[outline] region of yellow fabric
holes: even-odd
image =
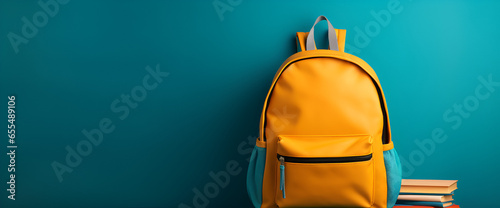
[[[370,135],[346,136],[330,136],[318,135],[313,136],[307,135],[309,136],[278,136],[278,144],[277,153],[281,155],[295,157],[335,157],[358,156],[368,155],[372,153],[372,139]],[[330,150],[335,149],[335,152]]]
[[[258,137],[256,141],[256,146],[263,148],[266,148],[266,144],[263,140],[262,142]]]
[[[370,207],[373,203],[373,160],[367,160],[369,161],[345,163],[293,163],[285,162],[286,172],[286,199],[279,194],[276,195],[276,204],[281,207]],[[371,154],[373,140],[371,136],[363,135],[355,135],[353,136],[279,136],[277,147],[277,153],[284,156],[305,158],[324,157],[341,157],[362,156]],[[276,192],[281,193],[278,184]],[[276,167],[279,168],[279,162]],[[347,181],[350,183],[346,186]]]
[[[337,39],[339,50],[340,52],[344,52],[345,46],[346,30],[344,29],[335,29],[337,37]],[[298,46],[298,50],[299,49],[301,50],[297,52],[303,51],[306,51],[306,48],[305,50],[307,35],[310,33],[308,32],[297,32],[296,34],[296,38]],[[316,50],[316,45],[315,48]]]
[[[353,163],[325,163],[327,164],[313,163],[309,164],[305,163],[286,163],[286,199],[279,194],[275,195],[276,204],[280,207],[370,207],[373,203],[373,188],[374,190],[373,177],[374,165],[372,160]],[[279,181],[275,191],[280,194]]]
[[[394,147],[394,145],[392,141],[391,140],[388,144],[384,144],[383,147],[383,151],[387,151],[393,149]]]
[[[377,90],[372,79],[381,88],[377,77],[371,67],[362,60],[352,55],[337,51],[327,50],[301,51],[293,55],[285,61],[276,74],[271,89],[266,97],[260,124],[260,141],[266,143],[266,160],[263,183],[263,199],[262,208],[269,208],[294,206],[298,207],[331,206],[336,203],[335,207],[358,207],[385,208],[387,204],[387,185],[383,154],[383,150],[389,148],[382,145],[382,132],[384,124],[381,108],[386,108],[384,99],[383,106],[380,106]],[[351,136],[360,134],[371,136],[354,139],[349,142],[335,141],[341,144],[337,150],[344,155],[356,155],[367,152],[367,146],[372,153],[372,159],[368,161],[340,164],[296,164],[286,163],[286,182],[287,198],[283,199],[279,193],[280,165],[276,156],[279,151],[301,155],[319,156],[321,154],[326,154],[326,150],[314,145],[318,143],[294,140],[292,135],[339,135]],[[278,145],[279,138],[291,139],[293,148],[284,148]],[[323,145],[334,145],[327,142],[324,136],[316,139]],[[303,193],[318,200],[312,200],[304,201]],[[322,191],[332,194],[325,198]],[[326,178],[338,178],[338,180],[323,180]],[[301,152],[299,148],[305,148],[306,152]],[[388,135],[390,140],[390,130],[388,126]],[[314,147],[320,152],[313,152]],[[372,143],[366,142],[368,137]],[[330,79],[336,77],[335,82]],[[270,100],[271,92],[274,96]],[[349,89],[344,88],[349,85]]]
[[[306,45],[306,41],[308,33],[309,32],[297,32],[296,35],[297,45],[298,47],[296,48],[301,49],[297,51],[299,52],[304,51],[306,51],[305,47]]]
[[[342,52],[335,51],[329,50],[315,50],[311,51],[304,51],[296,53],[288,58],[280,67],[280,68],[275,75],[271,86],[274,86],[278,78],[286,67],[292,63],[298,60],[304,59],[308,59],[314,57],[328,57],[348,61],[357,65],[368,74],[376,83],[381,91],[384,107],[386,111],[387,121],[389,120],[389,115],[387,109],[385,98],[383,91],[378,78],[374,71],[366,62],[359,58],[353,55]],[[268,92],[267,96],[265,100],[263,110],[261,115],[260,124],[260,139],[265,141],[264,134],[264,123],[265,119],[264,115],[268,103],[269,97],[272,91],[272,87]],[[388,122],[387,124],[389,143],[391,140],[390,123]]]

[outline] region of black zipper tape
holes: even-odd
[[[356,162],[367,161],[371,159],[372,158],[372,154],[360,156],[339,157],[316,157],[312,158],[300,157],[295,157],[283,156],[277,153],[277,157],[279,160],[282,156],[284,158],[284,162],[301,163],[343,163]]]

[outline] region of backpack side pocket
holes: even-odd
[[[384,150],[383,154],[387,177],[387,207],[392,208],[395,204],[399,194],[401,186],[402,174],[402,169],[400,161],[398,154],[396,150],[393,146],[392,141],[391,143],[384,145]]]
[[[255,208],[260,208],[262,203],[262,193],[263,179],[266,157],[266,150],[265,146],[258,143],[264,143],[258,140],[257,143],[252,152],[249,164],[247,175],[247,190],[250,198]]]

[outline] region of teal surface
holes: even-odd
[[[394,142],[401,158],[404,178],[459,179],[459,185],[454,197],[462,207],[496,206],[496,190],[500,185],[496,179],[499,171],[496,159],[499,155],[500,79],[499,63],[500,30],[498,26],[500,1],[433,1],[429,0],[373,1],[256,1],[242,0],[186,1],[59,1],[57,13],[54,5],[41,7],[36,1],[0,1],[0,105],[1,131],[7,131],[7,95],[16,95],[16,201],[8,199],[8,184],[7,133],[1,137],[0,158],[0,207],[252,207],[245,187],[248,162],[258,130],[258,123],[263,102],[275,72],[284,60],[295,52],[295,32],[309,30],[317,16],[326,15],[337,28],[347,29],[348,50],[368,62],[378,74],[387,99]],[[318,45],[326,49],[325,23],[318,26]]]

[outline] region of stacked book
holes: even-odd
[[[402,181],[401,190],[397,200],[395,208],[429,208],[438,207],[459,208],[459,205],[454,205],[453,200],[453,194],[457,187],[457,180],[425,180],[403,179]]]

